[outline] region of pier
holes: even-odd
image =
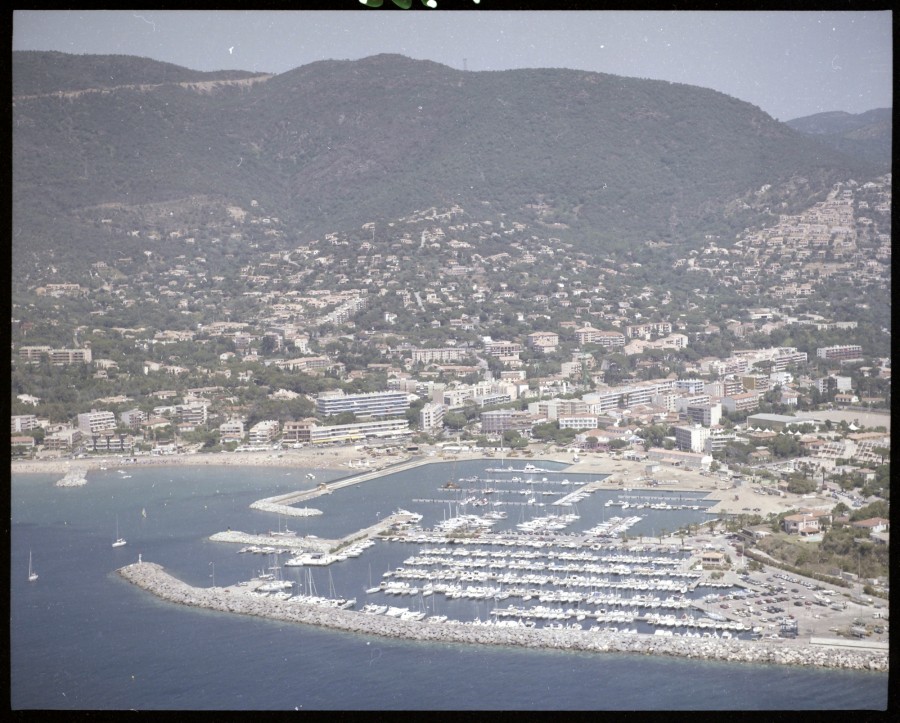
[[[443,462],[443,460],[430,460],[416,459],[386,468],[374,470],[330,483],[323,483],[312,489],[292,492],[277,497],[267,498],[267,502],[287,507],[296,503],[313,499],[322,495],[330,494],[337,490],[389,474],[396,473],[434,462]]]
[[[401,510],[385,517],[373,525],[353,532],[341,538],[335,539],[326,539],[308,536],[284,536],[268,534],[256,534],[233,530],[215,533],[208,538],[214,542],[236,543],[271,548],[267,550],[270,554],[278,551],[299,554],[304,552],[315,553],[332,553],[357,541],[376,537],[393,527],[416,521],[420,518],[417,514]]]

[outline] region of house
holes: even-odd
[[[873,533],[889,532],[890,525],[890,521],[884,518],[876,517],[863,520],[859,520],[851,523],[852,526],[859,529],[867,529],[870,535]]]
[[[814,534],[820,532],[820,516],[813,513],[800,513],[786,516],[783,520],[783,528],[786,533],[791,534],[797,533],[801,535]]]

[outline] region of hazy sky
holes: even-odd
[[[13,16],[13,50],[53,50],[81,54],[121,54],[142,56],[200,70],[237,69],[280,73],[321,59],[355,59],[387,51],[473,71],[531,67],[561,67],[675,81],[714,89],[757,105],[780,121],[835,109],[854,113],[892,105],[892,15],[890,11],[841,12],[549,11],[445,11],[366,9],[347,0],[348,11],[16,11]]]

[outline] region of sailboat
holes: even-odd
[[[123,546],[127,544],[127,542],[124,538],[119,537],[118,522],[118,517],[116,517],[116,540],[111,544],[114,548]]]
[[[29,550],[29,562],[28,581],[31,582],[38,580],[38,574],[33,570],[32,563],[32,554]]]

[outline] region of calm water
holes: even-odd
[[[90,473],[86,487],[63,489],[52,486],[59,475],[18,475],[12,480],[11,593],[11,702],[13,709],[224,709],[494,709],[498,710],[795,709],[883,709],[887,703],[888,675],[728,664],[620,655],[589,655],[392,641],[166,604],[120,580],[113,571],[141,555],[194,585],[228,585],[250,577],[266,563],[261,556],[235,554],[236,546],[208,542],[208,535],[226,528],[262,532],[279,527],[278,516],[248,509],[254,499],[310,486],[339,474],[307,469],[197,468],[129,469],[130,479],[115,470]],[[439,490],[452,477],[490,475],[480,461],[415,469],[349,488],[309,504],[326,512],[320,517],[290,519],[291,529],[328,538],[348,533],[402,507],[423,512],[425,526],[444,517],[464,496]],[[318,590],[365,601],[365,589],[417,548],[380,542],[356,559],[312,571]],[[703,517],[703,512],[653,511],[630,534],[648,534]],[[616,494],[605,491],[577,504],[582,519],[574,529],[586,529],[604,516],[632,514],[602,503]],[[507,525],[515,526],[514,490],[501,497],[509,502]],[[40,580],[26,582],[29,549]],[[111,549],[117,525],[128,546]],[[285,568],[286,576],[305,579],[305,568]],[[412,503],[411,499],[438,499],[432,503]]]

